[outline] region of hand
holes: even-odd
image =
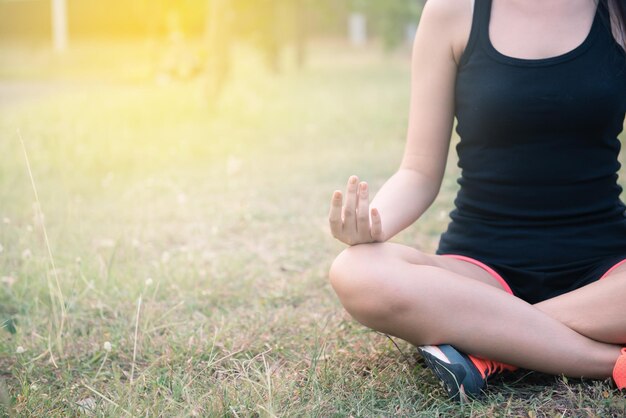
[[[358,176],[351,176],[347,186],[345,206],[342,206],[342,193],[338,190],[333,193],[329,217],[330,226],[332,235],[339,240],[349,245],[384,241],[382,226],[380,215],[376,208],[369,209],[369,199],[368,186],[366,182],[359,183]]]

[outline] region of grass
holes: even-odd
[[[625,416],[626,400],[605,382],[570,380],[522,371],[494,382],[485,400],[464,405],[449,403],[410,345],[365,329],[342,310],[326,279],[330,261],[344,247],[329,236],[326,221],[329,196],[355,172],[377,189],[396,168],[403,150],[409,88],[408,57],[349,50],[336,45],[317,45],[305,72],[288,69],[280,76],[268,75],[255,53],[239,51],[234,76],[217,108],[207,106],[202,97],[202,78],[155,84],[144,45],[86,44],[79,44],[64,58],[39,50],[2,46],[0,92],[0,319],[5,325],[0,331],[0,412],[6,416],[450,416]],[[440,197],[419,222],[394,240],[433,252],[456,193],[456,157],[453,149]],[[44,235],[44,222],[60,284],[65,318],[59,334],[61,309]],[[23,137],[41,203],[36,203],[17,130]]]

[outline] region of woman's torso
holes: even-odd
[[[617,184],[618,158],[620,143],[617,137],[622,130],[626,105],[626,55],[613,38],[608,22],[608,11],[598,7],[589,32],[580,45],[562,54],[542,59],[521,59],[502,54],[494,47],[489,38],[490,0],[475,0],[474,16],[468,43],[461,58],[457,75],[455,113],[458,121],[457,131],[461,139],[457,147],[462,174],[458,181],[460,186],[448,230],[442,234],[437,254],[456,253],[478,258],[483,262],[544,271],[577,262],[626,253],[626,207],[620,200],[621,187]]]

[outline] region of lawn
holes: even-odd
[[[606,382],[574,380],[523,371],[494,381],[484,400],[462,405],[449,402],[410,344],[368,330],[351,319],[338,302],[327,280],[328,265],[344,246],[331,237],[326,223],[331,191],[342,187],[350,174],[357,174],[376,190],[396,169],[403,151],[409,94],[409,57],[405,51],[389,55],[327,43],[315,44],[307,68],[299,72],[289,66],[279,75],[269,74],[256,53],[242,47],[236,54],[234,73],[218,105],[208,106],[203,93],[203,77],[169,81],[153,76],[154,48],[141,44],[79,43],[63,58],[35,46],[0,46],[0,334],[0,415],[9,416],[494,416],[625,416],[626,400]],[[434,252],[457,188],[456,154],[452,148],[441,194],[425,216],[393,240]],[[24,150],[27,156],[39,198],[34,195]]]

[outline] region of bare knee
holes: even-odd
[[[370,291],[376,284],[378,275],[381,269],[381,264],[385,264],[389,261],[385,254],[385,243],[373,243],[371,244],[364,244],[348,247],[339,254],[331,265],[329,276],[332,287],[342,300],[352,299]]]
[[[392,277],[394,268],[397,263],[407,262],[392,251],[395,244],[381,243],[374,244],[363,244],[349,247],[339,254],[332,264],[329,275],[331,284],[344,307],[354,318],[365,325],[381,330],[387,322],[410,309],[415,303],[397,287],[397,278]]]

